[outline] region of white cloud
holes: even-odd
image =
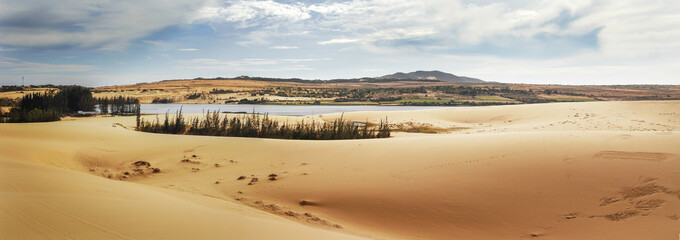
[[[337,48],[333,45],[355,45],[367,54],[393,55],[393,58],[431,55],[470,58],[482,56],[500,59],[496,64],[515,67],[516,71],[539,71],[534,77],[549,78],[547,72],[554,71],[565,76],[573,75],[586,79],[586,74],[614,81],[614,76],[622,77],[628,68],[641,74],[645,70],[656,72],[655,76],[661,79],[667,79],[680,73],[665,62],[675,62],[680,52],[680,10],[680,3],[674,0],[661,0],[652,2],[641,0],[572,0],[568,1],[540,0],[512,1],[425,0],[421,1],[401,0],[353,0],[340,2],[326,2],[315,4],[289,3],[276,3],[283,13],[273,13],[260,6],[273,6],[272,1],[231,1],[226,9],[241,9],[231,18],[223,18],[255,29],[257,36],[251,39],[250,44],[270,44],[292,29],[310,31],[309,39],[317,39],[316,44]],[[286,24],[272,24],[271,19],[285,19]],[[560,60],[560,64],[545,64],[545,59]],[[598,74],[596,69],[601,69],[612,74]],[[489,66],[483,70],[493,72],[494,66]],[[498,72],[508,72],[505,68],[498,66]],[[527,65],[513,64],[519,62]]]
[[[18,58],[0,57],[0,69],[6,69],[7,72],[22,73],[44,73],[67,72],[86,72],[95,69],[95,67],[87,65],[65,64],[52,64],[32,62],[24,61]]]
[[[75,73],[71,74],[67,73],[41,73],[13,75],[0,73],[0,82],[4,85],[18,85],[22,84],[21,76],[25,76],[25,85],[59,84],[68,85],[79,85],[89,87],[105,86],[130,84],[172,79],[177,79],[179,75],[171,74],[158,73],[148,74],[128,74],[122,77],[116,75],[108,74],[101,75],[99,74],[83,74]],[[196,76],[186,76],[182,78],[188,79]]]
[[[448,61],[464,63],[465,70],[460,70],[459,75],[474,76],[485,80],[506,82],[546,84],[574,84],[591,85],[614,84],[677,84],[677,72],[673,69],[680,64],[680,60],[657,60],[640,62],[636,61],[596,60],[600,58],[589,54],[565,59],[543,60],[522,60],[516,59],[512,61],[495,57],[447,57]]]
[[[567,43],[571,40],[576,48],[584,44],[589,44],[591,48],[600,47],[608,54],[639,56],[663,52],[669,48],[680,49],[680,41],[664,41],[664,39],[678,39],[679,19],[680,6],[672,0],[663,0],[652,3],[641,0],[613,1],[605,0],[583,0],[565,1],[539,0],[516,2],[498,2],[466,3],[459,0],[426,0],[422,1],[400,0],[356,0],[341,2],[326,2],[318,4],[282,3],[271,1],[239,1],[229,1],[227,6],[213,5],[199,19],[240,23],[241,27],[261,27],[252,32],[245,44],[270,44],[270,39],[285,34],[287,29],[296,27],[311,30],[330,39],[316,42],[321,45],[329,45],[345,43],[362,44],[366,49],[378,47],[395,47],[383,42],[391,41],[400,46],[419,45],[418,41],[426,41],[427,49],[467,49],[483,44],[507,48],[520,43],[536,48],[538,41],[548,41],[540,44]],[[597,42],[581,43],[589,34],[594,34]],[[541,39],[551,35],[551,40]],[[550,53],[550,48],[542,50]],[[280,24],[281,20],[288,24]]]
[[[552,22],[566,13],[570,16],[577,16],[584,13],[595,4],[595,0],[561,1],[536,0],[519,8],[500,3],[474,4],[464,4],[457,0],[427,0],[421,1],[399,0],[357,0],[342,2],[326,2],[318,4],[280,3],[269,0],[263,1],[229,1],[226,6],[215,4],[201,11],[195,20],[239,23],[240,28],[255,27],[248,35],[258,32],[256,38],[248,36],[247,44],[267,44],[269,39],[285,34],[293,28],[307,29],[332,39],[317,42],[322,45],[345,43],[375,44],[380,41],[418,40],[433,39],[439,40],[439,45],[454,49],[509,38],[528,39],[540,34],[554,34],[559,35],[584,34],[603,26],[597,23],[583,24],[571,26],[560,26]]]
[[[307,19],[311,17],[308,11],[305,10],[303,4],[284,4],[269,0],[261,1],[232,1],[227,7],[218,5],[204,8],[198,13],[194,20],[199,21],[233,22],[240,23],[240,27],[247,27],[257,25],[266,20],[273,21],[289,21],[294,22]]]
[[[569,10],[571,15],[576,15],[591,5],[590,1],[583,1],[566,6],[558,3],[546,4],[538,4],[527,9],[513,9],[501,3],[477,4],[463,4],[458,1],[428,0],[424,1],[409,1],[405,0],[391,1],[376,1],[353,1],[310,8],[324,13],[322,25],[335,29],[347,36],[351,34],[368,42],[372,42],[388,40],[433,39],[441,40],[441,45],[451,48],[458,48],[488,42],[494,42],[506,38],[527,39],[540,34],[567,34],[571,31],[580,32],[588,32],[601,26],[596,24],[579,26],[580,30],[573,30],[571,26],[561,27],[551,22]]]
[[[256,30],[244,35],[241,37],[242,41],[238,41],[235,43],[243,46],[256,45],[267,45],[272,43],[268,40],[268,39],[276,33],[272,32],[268,29],[264,29],[262,30]]]
[[[299,49],[299,47],[295,46],[272,46],[268,48],[273,49],[284,50],[295,49]]]
[[[335,44],[354,43],[362,41],[359,39],[352,39],[340,38],[338,39],[333,39],[325,41],[321,41],[317,43],[320,45],[329,45]]]
[[[183,49],[179,49],[179,51],[186,52],[191,52],[198,51],[201,49],[193,48],[181,48]]]
[[[131,0],[111,1],[101,0],[84,2],[77,0],[46,1],[3,0],[0,4],[3,13],[0,16],[0,31],[2,35],[0,39],[0,44],[12,46],[35,48],[64,47],[92,48],[112,50],[121,49],[127,46],[131,40],[142,38],[154,32],[169,26],[186,23],[193,17],[196,11],[204,6],[204,1],[193,1],[189,2],[168,0],[160,1],[135,1]]]
[[[230,60],[212,59],[204,58],[202,59],[195,59],[184,61],[180,61],[180,67],[182,68],[205,71],[210,71],[225,72],[223,71],[234,72],[236,71],[241,72],[250,72],[254,71],[261,72],[274,72],[297,71],[303,71],[312,70],[314,69],[304,64],[305,63],[333,60],[329,58],[290,58],[270,59],[254,58],[250,59]]]
[[[165,48],[169,46],[170,46],[170,44],[163,41],[161,41],[155,40],[157,41],[151,40],[143,40],[142,42],[155,47],[160,47]]]
[[[632,57],[665,54],[670,49],[674,54],[680,50],[680,41],[668,41],[678,38],[680,4],[673,0],[663,0],[652,2],[640,0],[613,1],[609,0],[576,0],[570,1],[536,0],[503,2],[454,0],[357,0],[311,4],[299,2],[280,2],[269,0],[234,0],[226,1],[206,0],[188,2],[173,0],[139,2],[130,0],[120,1],[100,0],[86,3],[76,0],[27,2],[19,0],[3,0],[0,4],[3,13],[0,17],[0,44],[19,47],[43,47],[64,46],[109,49],[122,49],[132,40],[141,38],[166,27],[186,23],[220,23],[230,23],[239,28],[250,28],[237,43],[245,46],[271,44],[273,39],[298,32],[313,33],[310,37],[324,37],[331,40],[316,41],[322,45],[349,43],[361,44],[365,49],[417,46],[420,41],[427,41],[426,49],[465,49],[483,44],[505,47],[517,44],[533,44],[533,38],[551,35],[558,39],[581,36],[602,29],[597,36],[604,54]],[[395,44],[385,44],[386,40]]]

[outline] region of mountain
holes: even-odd
[[[460,76],[456,76],[456,75],[439,71],[414,71],[416,72],[406,73],[398,72],[394,74],[382,76],[377,78],[382,79],[421,79],[436,80],[448,82],[463,83],[484,83],[485,81],[479,79]]]

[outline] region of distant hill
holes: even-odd
[[[439,71],[414,71],[416,72],[406,73],[399,72],[394,74],[378,77],[378,79],[406,79],[429,80],[436,80],[448,82],[463,83],[484,83],[485,81],[479,79],[460,76],[456,76],[456,75]]]

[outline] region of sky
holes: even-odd
[[[23,75],[27,84],[75,84],[87,86],[109,86],[174,79],[247,76],[314,79],[329,79],[370,77],[420,70],[438,70],[459,75],[506,83],[597,85],[602,84],[680,84],[680,1],[674,0],[420,0],[352,0],[348,1],[290,0],[164,0],[148,1],[126,0],[0,0],[0,85],[20,84]]]

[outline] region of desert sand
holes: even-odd
[[[602,102],[447,108],[404,112],[360,112],[343,114],[346,119],[375,122],[386,117],[407,132],[396,132],[388,139],[311,141],[153,134],[133,131],[134,117],[106,117],[76,118],[47,123],[0,124],[0,236],[4,239],[424,239],[675,239],[680,232],[680,101],[662,102]],[[331,120],[342,114],[302,117]],[[408,133],[413,128],[425,129],[438,134]]]

